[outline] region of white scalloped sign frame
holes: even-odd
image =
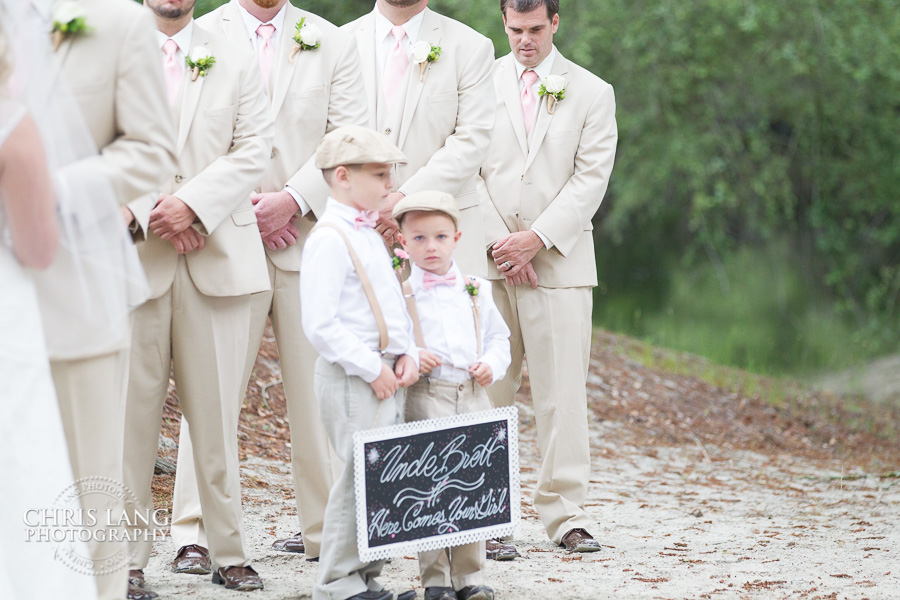
[[[355,432],[353,438],[354,481],[357,504],[357,541],[361,561],[381,560],[413,552],[420,552],[461,545],[512,534],[521,516],[517,407],[511,406],[491,410]],[[374,490],[387,490],[388,498],[376,498]]]

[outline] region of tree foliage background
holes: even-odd
[[[615,86],[620,140],[611,185],[595,224],[601,284],[596,293],[595,316],[601,324],[741,366],[777,372],[836,368],[880,353],[896,352],[900,329],[900,28],[896,1],[880,0],[741,0],[562,0],[560,28],[555,40],[561,52]],[[430,7],[466,23],[493,39],[498,57],[509,51],[496,0],[431,0]],[[374,0],[293,0],[295,4],[342,25],[373,9]],[[198,0],[197,15],[220,5],[222,0]]]

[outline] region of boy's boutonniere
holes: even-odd
[[[205,77],[212,66],[215,64],[216,60],[207,49],[201,46],[196,46],[185,59],[186,64],[192,72],[192,81],[196,81],[200,77]]]
[[[424,83],[427,68],[429,63],[436,62],[440,57],[442,51],[441,47],[431,45],[428,41],[420,40],[413,47],[412,53],[413,61],[419,65],[420,71],[420,81]]]
[[[51,35],[54,52],[58,50],[62,42],[65,35],[74,35],[91,31],[86,22],[86,12],[82,5],[73,0],[62,0],[54,5],[52,12],[52,17],[53,21]]]
[[[295,33],[293,37],[294,44],[289,57],[290,62],[293,63],[296,54],[303,50],[314,50],[320,47],[321,43],[322,33],[321,29],[313,23],[305,24],[306,17],[303,17],[299,22],[295,23]]]
[[[469,295],[474,299],[478,296],[479,292],[480,283],[472,278],[467,276],[465,279],[465,288]]]
[[[408,253],[403,250],[399,248],[395,248],[393,252],[393,256],[391,258],[392,262],[392,266],[399,276],[399,272],[404,268],[405,261],[409,259]]]
[[[550,75],[544,79],[539,89],[539,97],[547,96],[547,106],[548,114],[554,114],[558,102],[562,101],[565,97],[565,92],[567,84],[566,80],[562,76],[556,75]]]

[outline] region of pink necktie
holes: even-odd
[[[266,91],[269,92],[269,82],[270,74],[275,52],[274,44],[272,40],[275,30],[275,26],[271,24],[263,24],[258,27],[256,31],[261,43],[258,44],[258,52],[262,78]]]
[[[390,31],[396,42],[387,59],[385,66],[383,81],[383,89],[387,107],[390,111],[397,93],[402,84],[409,60],[407,53],[403,46],[402,41],[406,36],[406,32],[402,27],[396,26]]]
[[[180,84],[182,79],[183,69],[176,59],[176,53],[178,49],[178,45],[174,40],[168,39],[163,45],[162,49],[165,55],[163,66],[168,94],[168,99],[170,106],[174,106]]]
[[[524,70],[521,76],[524,85],[520,94],[521,100],[522,110],[524,118],[526,133],[530,133],[532,127],[535,119],[535,112],[537,105],[537,98],[533,88],[534,83],[538,80],[538,74],[532,70]]]
[[[443,276],[433,274],[429,272],[425,272],[423,278],[423,285],[426,290],[430,290],[438,285],[444,285],[451,286],[455,283],[456,279],[455,273],[451,271]]]
[[[357,231],[362,227],[374,228],[377,222],[378,216],[378,211],[360,211],[354,220],[354,226]]]

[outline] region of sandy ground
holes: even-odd
[[[572,599],[631,598],[640,599],[725,598],[900,599],[900,534],[897,523],[900,512],[900,480],[842,472],[839,461],[830,464],[694,444],[670,447],[641,448],[628,445],[621,425],[609,420],[592,424],[593,471],[587,508],[597,524],[593,532],[603,545],[601,553],[569,555],[548,541],[530,503],[538,466],[538,450],[528,405],[520,407],[520,442],[524,515],[515,538],[523,558],[507,563],[488,562],[485,578],[500,599]],[[289,468],[284,462],[250,456],[243,463],[245,523],[254,564],[265,581],[266,590],[249,595],[256,600],[310,598],[317,567],[300,556],[270,550],[273,539],[296,529]],[[164,598],[210,598],[247,597],[212,584],[208,576],[176,575],[167,570],[175,549],[168,538],[157,545],[146,573],[148,584]],[[401,590],[419,586],[416,558],[408,556],[393,560],[384,570],[385,585]]]

